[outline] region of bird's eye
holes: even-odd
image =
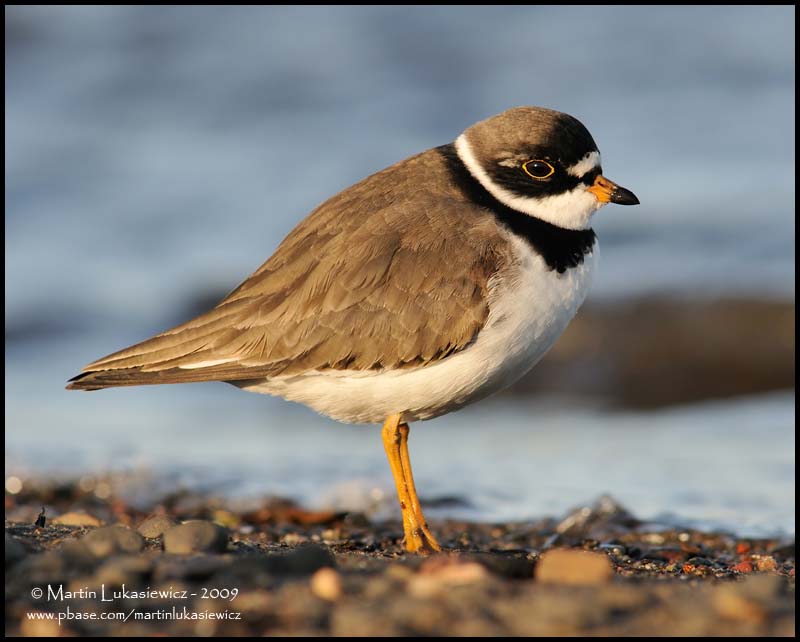
[[[555,168],[548,162],[541,160],[530,160],[523,164],[522,167],[523,171],[531,177],[538,180],[542,180],[550,177],[555,172]]]

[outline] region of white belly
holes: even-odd
[[[394,371],[322,371],[291,377],[279,377],[242,387],[250,391],[276,395],[308,405],[323,414],[347,423],[382,423],[390,414],[401,413],[403,421],[425,420],[442,415],[489,395],[513,383],[529,371],[555,342],[574,316],[587,294],[597,255],[597,243],[582,264],[561,274],[549,268],[522,238],[512,237],[511,242],[517,261],[515,267],[490,284],[490,310],[487,322],[474,343],[464,350],[428,366]]]

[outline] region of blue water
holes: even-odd
[[[316,504],[334,501],[319,494],[329,482],[370,492],[388,480],[377,436],[365,429],[338,427],[302,408],[213,384],[80,395],[63,391],[63,382],[86,362],[182,322],[198,299],[229,290],[268,257],[282,237],[315,205],[355,181],[412,153],[450,141],[467,125],[512,106],[535,103],[571,113],[585,122],[602,150],[605,175],[636,192],[643,205],[635,208],[605,208],[596,216],[602,259],[590,301],[666,291],[706,298],[722,294],[794,299],[794,7],[263,7],[14,7],[6,9],[6,380],[6,460],[9,465],[35,473],[84,467],[141,466],[185,471],[192,484],[211,479],[235,492],[287,492]],[[793,530],[794,507],[794,397],[782,395],[625,416],[556,402],[530,431],[526,404],[488,402],[413,430],[419,478],[434,492],[473,496],[475,516],[551,515],[608,490],[648,517],[666,513],[745,528]],[[486,462],[487,423],[494,443],[513,445]],[[698,439],[718,464],[692,459]]]

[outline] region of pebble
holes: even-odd
[[[337,571],[329,567],[325,567],[318,570],[311,576],[310,583],[310,587],[313,594],[322,599],[331,602],[337,601],[342,596],[342,588],[341,577]]]
[[[189,520],[166,531],[163,536],[163,543],[164,549],[167,553],[182,554],[224,552],[228,545],[228,533],[227,529],[212,522],[200,520]]]
[[[645,559],[675,563],[685,561],[690,554],[678,547],[654,547],[642,552],[641,559]]]
[[[605,554],[586,551],[566,549],[554,549],[545,552],[538,561],[535,568],[535,579],[542,582],[572,585],[596,585],[609,582],[613,576],[614,572],[611,562]]]
[[[424,563],[417,574],[411,577],[407,586],[408,591],[412,596],[423,599],[429,598],[459,586],[467,586],[484,582],[491,576],[485,566],[477,562],[452,559],[442,557],[432,559]]]
[[[732,570],[738,573],[752,573],[754,569],[752,563],[748,560],[743,560],[732,567]]]
[[[625,545],[620,543],[614,542],[601,543],[598,548],[603,551],[615,557],[621,557],[626,555],[627,551]]]
[[[774,572],[777,568],[777,564],[774,558],[770,556],[754,556],[755,560],[756,568],[759,572]]]
[[[161,536],[168,530],[179,524],[177,520],[168,516],[160,514],[155,514],[149,516],[142,521],[137,528],[137,531],[143,536],[147,538],[157,538]]]
[[[309,540],[305,537],[297,533],[292,532],[284,535],[281,539],[280,542],[289,546],[296,546]]]
[[[113,525],[99,528],[90,532],[80,540],[96,557],[105,557],[117,553],[138,553],[144,548],[144,539],[140,534],[127,527],[119,525]]]
[[[85,526],[98,527],[102,526],[102,521],[95,517],[87,513],[83,512],[71,511],[73,512],[68,512],[52,519],[50,523],[54,525],[79,526],[80,527]]]

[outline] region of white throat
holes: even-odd
[[[455,141],[456,152],[472,176],[495,198],[507,207],[565,229],[581,230],[589,228],[591,217],[603,204],[582,184],[565,193],[539,198],[518,196],[494,183],[475,157],[466,136],[462,134]],[[599,155],[581,163],[589,169],[599,162]]]

